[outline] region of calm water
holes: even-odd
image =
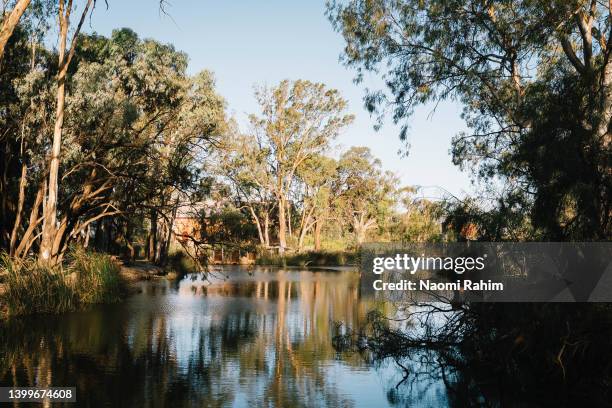
[[[180,407],[184,406],[231,407],[263,406],[268,407],[329,406],[334,407],[443,406],[448,404],[444,386],[439,383],[424,382],[395,388],[402,376],[396,365],[390,362],[373,365],[356,353],[337,353],[332,346],[335,322],[342,322],[349,327],[358,327],[373,307],[384,307],[361,295],[358,272],[321,272],[259,268],[248,271],[239,267],[228,267],[219,271],[210,283],[193,274],[176,283],[163,280],[140,283],[141,292],[118,305],[96,307],[87,311],[56,316],[16,320],[0,327],[0,386],[77,386],[78,406],[143,407]]]

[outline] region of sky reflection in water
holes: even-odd
[[[132,296],[124,303],[61,316],[20,319],[0,327],[0,385],[39,386],[77,386],[78,406],[235,406],[296,406],[369,407],[402,406],[411,400],[424,407],[447,405],[444,387],[440,384],[422,384],[416,388],[395,390],[395,385],[403,376],[391,362],[373,367],[358,354],[337,353],[331,345],[335,322],[341,322],[350,327],[358,327],[375,304],[373,300],[361,298],[359,284],[359,274],[355,272],[320,272],[258,268],[248,271],[239,267],[225,267],[210,284],[197,276],[188,276],[179,282],[153,281],[140,283],[141,293]]]

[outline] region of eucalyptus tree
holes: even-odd
[[[141,40],[130,30],[118,30],[102,49],[110,51],[103,63],[92,63],[83,67],[83,94],[75,98],[74,110],[82,112],[93,106],[91,119],[95,122],[84,128],[91,132],[98,132],[102,143],[92,144],[108,150],[102,154],[96,154],[93,166],[83,166],[87,171],[96,172],[96,178],[105,179],[109,189],[111,206],[103,200],[104,210],[114,212],[148,214],[150,231],[149,238],[151,260],[163,263],[166,259],[175,220],[180,211],[185,213],[207,193],[208,179],[202,172],[202,163],[223,131],[225,102],[214,90],[214,78],[210,72],[204,71],[192,77],[186,76],[187,56],[171,47],[152,40]],[[108,159],[109,163],[102,166],[95,162]],[[78,143],[79,153],[83,151],[82,144]],[[103,86],[110,83],[115,85],[109,88]],[[76,128],[84,129],[80,122]],[[93,52],[99,47],[92,45]]]
[[[60,158],[65,111],[66,84],[68,69],[76,51],[76,43],[85,19],[93,5],[93,0],[87,0],[77,25],[72,36],[71,45],[68,41],[71,14],[76,6],[72,0],[59,0],[58,14],[59,28],[59,39],[57,85],[56,110],[55,123],[50,154],[49,173],[44,210],[44,214],[40,247],[40,262],[50,264],[57,263],[58,259],[54,246],[60,234],[57,224],[57,210]]]
[[[353,147],[341,155],[338,162],[337,179],[333,188],[335,196],[334,205],[336,211],[343,216],[344,222],[349,225],[353,233],[357,245],[364,243],[368,236],[369,231],[377,227],[382,227],[386,218],[393,212],[396,201],[397,186],[398,180],[392,173],[381,169],[381,161],[373,156],[369,148],[365,147]]]
[[[66,81],[66,87],[70,90],[65,102],[66,118],[62,131],[63,149],[60,165],[58,216],[50,249],[53,259],[59,262],[69,243],[84,235],[91,226],[99,226],[107,219],[116,219],[118,224],[132,223],[153,211],[156,216],[151,226],[161,224],[163,229],[156,233],[158,258],[166,256],[173,221],[180,207],[199,200],[206,187],[206,177],[201,173],[202,163],[224,126],[224,100],[214,91],[214,80],[208,71],[192,77],[186,75],[187,57],[170,46],[150,40],[142,41],[129,29],[115,31],[110,39],[96,35],[80,36],[76,46],[74,64]],[[39,245],[39,227],[46,213],[41,211],[49,167],[47,157],[51,147],[42,135],[33,136],[41,130],[50,129],[55,120],[48,108],[32,115],[24,124],[29,145],[22,159],[32,171],[23,179],[25,207],[31,209],[29,222],[23,217],[14,217],[15,246],[14,256],[24,256],[33,245]],[[37,106],[53,107],[52,79],[46,81],[35,73],[19,87],[23,101],[35,101]]]
[[[413,187],[405,187],[399,190],[402,211],[396,215],[397,221],[390,230],[393,239],[405,242],[439,242],[446,239],[443,229],[443,224],[445,213],[444,202],[435,201],[422,197],[419,193],[419,188]]]
[[[256,140],[250,135],[241,134],[234,123],[227,139],[223,143],[217,153],[217,160],[216,173],[224,179],[229,181],[238,209],[247,209],[257,230],[260,244],[263,248],[270,248],[271,242],[270,237],[272,225],[272,213],[276,205],[273,191],[270,187],[273,183],[273,178],[266,164],[267,151],[261,149]]]
[[[611,235],[611,194],[610,150],[612,111],[612,3],[594,0],[333,0],[328,3],[328,14],[334,26],[344,37],[346,44],[343,56],[346,65],[356,69],[358,82],[370,71],[384,77],[387,88],[367,93],[366,107],[381,114],[390,107],[395,121],[405,123],[400,137],[407,137],[407,121],[416,106],[451,99],[463,104],[463,117],[471,132],[455,136],[452,148],[455,164],[472,167],[477,175],[487,182],[498,177],[505,183],[505,192],[500,201],[512,204],[505,209],[515,215],[529,213],[534,236],[550,239],[608,239]]]
[[[353,116],[345,113],[347,102],[339,94],[337,90],[328,88],[323,84],[303,80],[291,81],[285,80],[273,88],[259,88],[255,95],[261,110],[260,115],[251,115],[250,119],[258,149],[262,154],[261,160],[266,166],[266,172],[270,175],[269,182],[266,188],[274,194],[278,219],[278,228],[279,250],[282,254],[287,247],[287,222],[288,196],[298,170],[310,158],[325,151],[342,130],[353,121]]]
[[[321,242],[320,238],[321,230],[327,218],[329,218],[330,203],[332,194],[331,190],[334,181],[337,175],[337,162],[332,158],[321,155],[314,155],[306,160],[303,165],[299,167],[296,173],[296,179],[292,193],[292,198],[300,212],[298,228],[298,234],[297,251],[303,250],[305,239],[308,233],[312,231],[315,245],[315,250],[319,250],[321,246]]]
[[[27,19],[16,30],[6,51],[10,58],[5,60],[4,69],[0,70],[0,168],[0,242],[0,246],[12,254],[18,249],[17,227],[28,214],[38,221],[38,214],[30,209],[30,204],[26,199],[32,189],[38,189],[41,179],[39,170],[46,167],[46,135],[52,134],[52,112],[54,105],[54,80],[52,76],[56,66],[56,59],[54,55],[39,44],[46,27],[31,19]]]

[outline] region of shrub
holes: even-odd
[[[176,277],[181,277],[186,275],[186,274],[198,272],[197,266],[193,259],[181,250],[177,250],[177,251],[170,253],[168,257],[168,263],[166,268],[170,272],[174,272]]]

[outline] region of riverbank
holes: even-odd
[[[119,302],[136,291],[136,283],[154,279],[174,279],[193,271],[185,266],[181,259],[172,258],[168,266],[163,268],[142,260],[126,264],[112,255],[76,250],[68,255],[64,265],[52,268],[39,265],[34,259],[22,260],[11,259],[6,256],[2,258],[0,265],[0,316],[6,318],[14,316],[40,314],[56,314],[85,308],[89,305],[94,304]]]
[[[168,266],[161,267],[143,260],[127,263],[107,254],[78,252],[71,255],[67,264],[59,270],[53,270],[42,268],[33,261],[17,261],[3,260],[3,275],[0,281],[0,317],[34,314],[55,314],[83,308],[90,304],[118,302],[136,291],[138,282],[156,279],[177,279],[188,273],[198,272],[183,257],[176,254],[171,257]],[[305,268],[326,271],[344,271],[352,269],[357,265],[357,254],[349,252],[307,252],[296,254],[289,254],[284,256],[266,255],[258,257],[256,265],[290,268]]]
[[[74,250],[67,254],[65,263],[55,266],[44,265],[33,259],[15,259],[4,255],[0,260],[0,275],[3,286],[0,297],[0,312],[4,317],[37,314],[55,314],[83,308],[90,304],[109,303],[117,302],[122,298],[125,291],[125,285],[120,273],[120,265],[109,255],[78,250]]]
[[[355,266],[359,264],[358,252],[348,251],[309,251],[298,253],[290,253],[282,255],[276,254],[260,254],[255,261],[256,265],[268,266],[291,267],[342,267]]]
[[[145,261],[138,261],[128,264],[124,263],[120,263],[120,276],[124,283],[129,284],[135,283],[140,281],[149,280],[156,278],[172,278],[176,277],[176,272],[169,272],[165,269]]]

